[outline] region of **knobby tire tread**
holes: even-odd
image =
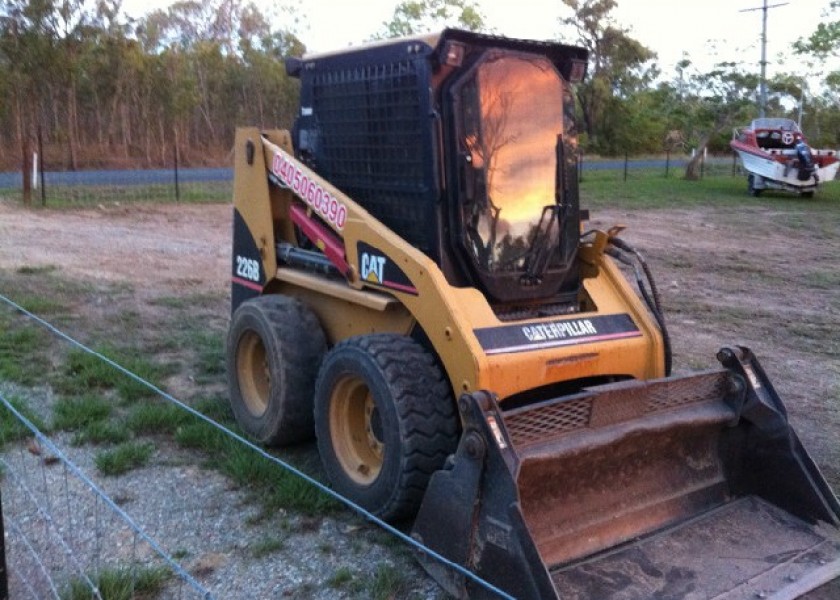
[[[455,451],[459,437],[459,423],[448,381],[436,364],[432,355],[410,337],[392,334],[375,334],[346,339],[335,347],[355,346],[369,355],[376,363],[390,385],[401,428],[402,450],[400,458],[399,482],[389,505],[383,516],[389,520],[396,521],[411,517],[416,513],[432,473],[442,467],[447,457]]]
[[[268,325],[268,329],[262,333],[273,338],[272,342],[279,350],[281,356],[269,355],[268,360],[282,373],[280,382],[273,381],[271,386],[282,385],[283,389],[276,392],[280,394],[277,400],[281,404],[282,416],[274,429],[262,437],[261,441],[270,446],[285,445],[311,439],[314,431],[312,395],[317,372],[326,349],[326,343],[322,329],[316,317],[303,303],[291,297],[271,294],[248,301],[248,310],[259,313]],[[268,348],[267,340],[263,340],[263,344]]]

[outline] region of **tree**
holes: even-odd
[[[686,165],[685,178],[691,180],[699,179],[699,165],[711,140],[725,129],[737,122],[748,120],[755,110],[759,79],[758,75],[742,73],[736,63],[721,63],[708,73],[697,73],[689,76],[686,94],[683,98],[685,117],[694,124],[696,153]]]
[[[297,101],[297,81],[286,75],[282,58],[303,53],[305,48],[292,31],[272,28],[269,19],[250,0],[216,0],[206,3],[184,0],[132,22],[121,13],[121,0],[38,0],[0,0],[0,169],[17,168],[19,155],[25,172],[37,131],[43,131],[44,150],[51,168],[75,168],[117,163],[121,166],[158,166],[171,162],[174,144],[184,162],[217,163],[227,157],[238,123],[291,127]]]
[[[822,22],[817,27],[807,38],[800,38],[794,45],[795,51],[800,54],[811,54],[823,59],[833,54],[836,55],[840,50],[840,17],[838,20]],[[827,18],[832,15],[837,16],[840,11],[840,0],[833,0],[829,5],[828,10],[823,14]]]
[[[484,29],[484,17],[477,6],[470,0],[404,0],[395,7],[391,21],[383,23],[383,27],[381,31],[373,36],[372,39],[388,39],[436,31],[448,26],[454,26],[473,31],[479,31]]]
[[[797,54],[808,57],[810,62],[815,63],[821,70],[817,72],[823,79],[816,94],[812,96],[809,109],[805,116],[809,133],[809,142],[819,144],[835,145],[840,143],[840,130],[838,126],[840,107],[838,100],[840,89],[840,71],[825,72],[826,59],[836,57],[840,52],[840,0],[833,0],[823,14],[824,19],[808,37],[800,38],[794,45],[794,50]]]
[[[628,149],[620,146],[622,141],[614,135],[616,131],[611,122],[612,118],[627,110],[625,103],[631,95],[647,87],[657,75],[654,66],[649,64],[657,55],[628,35],[628,31],[615,24],[610,14],[617,5],[617,0],[563,0],[563,4],[572,10],[573,15],[559,20],[561,24],[571,29],[576,34],[576,42],[590,51],[587,79],[577,87],[577,95],[590,148],[603,153],[614,154]]]

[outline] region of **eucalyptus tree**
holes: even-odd
[[[819,84],[812,87],[809,97],[809,107],[804,116],[805,121],[809,127],[809,141],[817,144],[836,145],[840,144],[840,71],[837,59],[840,54],[840,0],[832,0],[823,12],[823,19],[808,36],[800,38],[794,45],[794,52],[815,66],[815,70],[821,77]]]
[[[589,64],[586,79],[576,88],[583,121],[583,131],[587,134],[589,150],[610,154],[626,151],[635,151],[636,136],[631,135],[635,120],[641,119],[641,115],[633,115],[633,103],[629,100],[635,93],[648,89],[658,74],[652,61],[656,58],[656,54],[629,35],[629,31],[616,23],[611,14],[617,5],[617,0],[562,0],[563,4],[572,11],[570,16],[560,18],[561,25],[572,32],[574,39],[564,41],[580,44],[589,51]]]
[[[37,132],[42,132],[49,168],[74,168],[91,165],[152,166],[171,161],[174,146],[183,149],[182,159],[205,163],[226,155],[237,123],[258,123],[263,126],[289,125],[296,83],[285,75],[282,56],[303,52],[303,46],[293,33],[271,26],[264,7],[240,0],[218,0],[208,3],[182,1],[133,21],[121,12],[121,0],[0,0],[0,167],[27,170]]]
[[[823,14],[825,20],[817,25],[816,29],[809,35],[798,40],[794,45],[796,53],[814,55],[822,59],[832,56],[836,56],[840,50],[840,0],[831,0]]]
[[[696,153],[686,166],[685,179],[698,179],[700,163],[707,147],[714,138],[733,126],[747,121],[754,117],[759,85],[759,75],[743,72],[737,63],[725,62],[717,65],[708,72],[696,72],[688,75],[683,101],[686,120],[693,124],[692,139]]]
[[[289,125],[297,86],[285,74],[282,57],[302,54],[305,48],[295,34],[289,30],[273,28],[265,12],[253,2],[240,0],[214,0],[210,2],[182,0],[163,10],[153,11],[138,24],[138,35],[147,51],[160,56],[173,76],[174,88],[166,104],[172,108],[171,116],[176,143],[188,159],[200,160],[198,156],[190,154],[192,148],[210,149],[214,153],[224,152],[224,148],[232,142],[236,124],[249,123],[270,126],[280,124]]]
[[[391,20],[382,24],[381,30],[373,35],[371,39],[387,39],[431,32],[439,30],[445,27],[458,27],[472,31],[481,31],[485,29],[485,18],[476,3],[471,0],[404,0],[395,7]]]

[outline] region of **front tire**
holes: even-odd
[[[411,338],[387,333],[351,338],[340,343],[327,354],[318,376],[315,392],[315,425],[318,447],[325,470],[335,490],[380,518],[393,522],[412,517],[418,509],[431,474],[442,467],[448,455],[456,451],[459,423],[449,385],[430,354]]]
[[[315,378],[326,348],[325,336],[317,319],[311,311],[297,299],[278,295],[266,295],[245,302],[239,306],[232,319],[227,338],[227,367],[231,407],[238,423],[247,434],[262,443],[271,446],[285,445],[310,439],[313,434],[313,395]]]

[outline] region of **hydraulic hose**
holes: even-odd
[[[657,322],[663,339],[665,367],[665,373],[668,377],[672,371],[672,347],[669,333],[665,321],[661,305],[661,299],[651,271],[643,256],[634,248],[622,240],[616,237],[611,237],[610,242],[613,247],[606,250],[607,254],[626,265],[634,269],[637,285],[644,300]],[[644,280],[639,272],[639,265],[644,273],[647,284],[650,288],[649,294]],[[635,259],[635,262],[626,256],[622,251],[632,254]]]

